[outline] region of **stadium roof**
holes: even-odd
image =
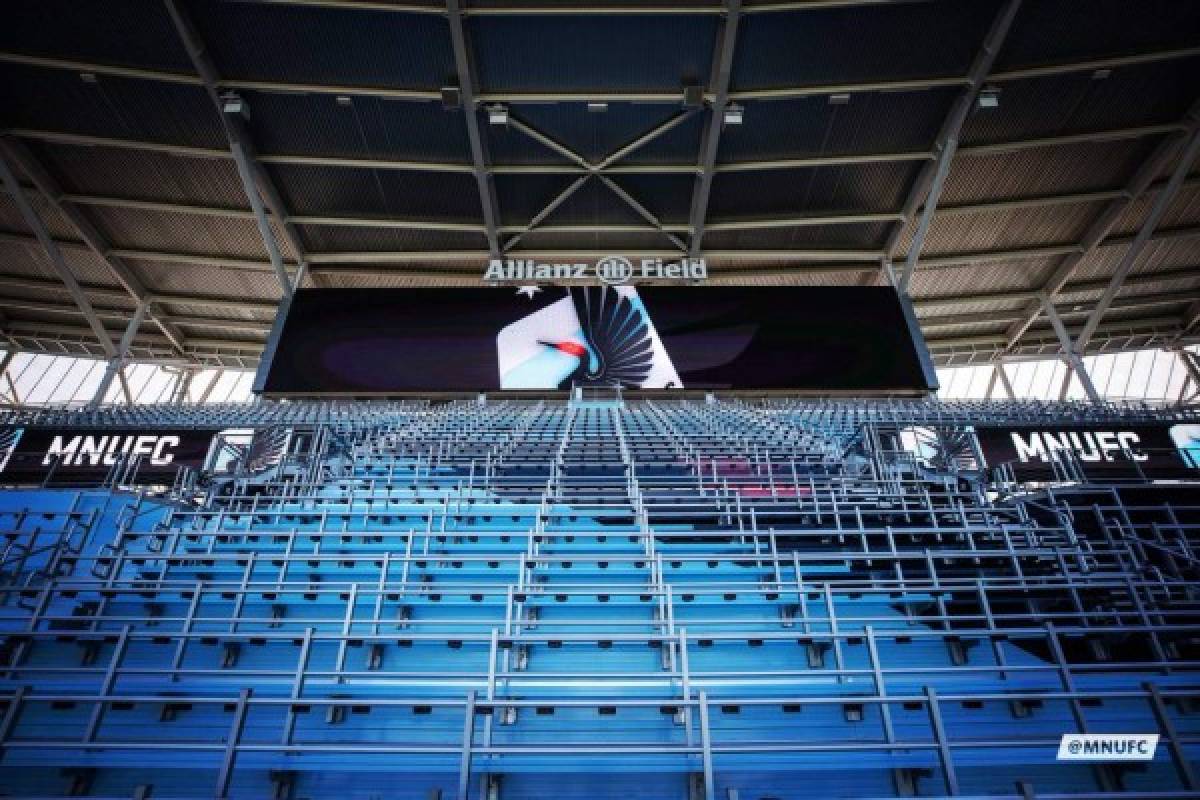
[[[577,2],[557,0],[450,0],[444,3],[373,0],[263,0],[243,2],[8,0],[0,33],[1,152],[30,207],[0,191],[0,333],[23,350],[110,355],[142,299],[147,317],[129,351],[136,357],[249,367],[255,363],[284,287],[305,264],[305,285],[357,287],[477,285],[489,254],[554,259],[605,254],[706,256],[714,284],[874,284],[913,268],[909,288],[938,364],[1058,352],[1059,340],[1041,308],[1043,294],[1090,351],[1192,342],[1200,338],[1200,174],[1189,173],[1200,139],[1200,2],[1130,0],[868,0]],[[57,257],[80,285],[67,286]]]

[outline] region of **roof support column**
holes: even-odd
[[[251,205],[259,231],[285,297],[290,296],[293,287],[265,210],[262,197],[256,184],[255,155],[241,118],[241,109],[227,113],[225,103],[219,92],[219,76],[196,29],[179,0],[164,0],[176,30],[219,115],[246,195]]]
[[[14,406],[17,403],[15,388],[12,383],[11,377],[7,374],[8,368],[15,357],[17,350],[14,348],[7,349],[2,359],[0,359],[0,377],[6,378],[12,391],[12,396],[11,400]]]
[[[187,398],[192,382],[197,370],[185,367],[181,370],[177,379],[177,385],[172,402],[176,404],[182,404],[186,402]]]
[[[1105,290],[1085,324],[1076,341],[1076,348],[1082,352],[1090,340],[1103,316],[1111,305],[1136,261],[1173,200],[1200,152],[1200,126],[1196,126],[1185,146],[1182,154],[1164,189],[1158,192],[1150,211],[1132,243],[1126,250],[1116,268]]]
[[[254,183],[253,171],[243,145],[238,141],[231,138],[230,145],[241,181],[252,208],[257,226],[268,253],[269,259],[285,296],[290,295],[293,290],[293,285],[288,276],[278,244],[271,229],[262,200]],[[223,118],[229,116],[222,111]],[[226,127],[234,127],[235,123]]]
[[[131,266],[115,254],[111,244],[95,225],[87,213],[68,197],[60,185],[37,160],[23,142],[7,136],[0,143],[5,154],[26,174],[43,197],[71,223],[86,246],[99,258],[103,260],[127,294],[137,303],[147,300],[149,295],[142,281]],[[147,316],[180,355],[185,354],[183,334],[162,314],[156,314],[152,306]]]
[[[1009,400],[1016,400],[1016,395],[1014,389],[1005,369],[1004,362],[1000,361],[994,365],[994,376],[999,378],[999,380],[1004,389]]]
[[[134,405],[135,399],[132,393],[126,376],[124,372],[124,366],[119,366],[116,373],[125,401],[127,405]]]
[[[1040,291],[1052,298],[1064,289],[1078,265],[1091,257],[1124,214],[1131,203],[1150,188],[1176,152],[1181,141],[1200,129],[1200,101],[1195,101],[1181,123],[1187,133],[1178,132],[1168,136],[1138,168],[1121,195],[1109,201],[1102,212],[1089,225],[1076,250],[1062,257],[1057,266],[1043,282]],[[1021,317],[1009,326],[1005,334],[1007,339],[1006,350],[1011,351],[1037,318],[1042,309],[1040,301],[1034,299],[1022,313]]]
[[[460,0],[447,0],[447,20],[449,24],[456,68],[472,160],[473,171],[478,188],[490,256],[498,259],[502,252],[499,236],[499,217],[494,184],[488,166],[487,146],[479,122],[472,60],[463,21],[463,13]]]
[[[1021,0],[1008,0],[995,18],[969,72],[967,85],[960,94],[945,121],[935,143],[935,162],[925,164],[914,187],[914,197],[919,199],[924,192],[924,183],[929,184],[917,230],[910,244],[897,289],[903,293],[907,292],[958,146],[961,130],[981,88],[988,75],[1005,40],[1014,18],[1021,5]],[[895,236],[897,241],[905,225],[899,224]],[[920,200],[909,199],[913,212]],[[889,254],[894,243],[889,241]]]
[[[57,244],[51,237],[43,222],[31,205],[27,196],[17,180],[6,159],[0,154],[0,178],[16,204],[26,224],[33,232],[44,250],[53,268],[63,282],[76,305],[82,313],[107,357],[111,358],[117,353],[110,337],[78,282],[69,268]]]
[[[1050,322],[1060,342],[1063,351],[1062,357],[1069,369],[1074,369],[1090,401],[1097,404],[1102,403],[1102,399],[1091,380],[1084,364],[1080,353],[1076,351],[1075,347],[1061,319],[1048,296],[1043,294],[1040,298],[1044,313]]]
[[[699,173],[696,179],[690,213],[691,237],[688,250],[689,257],[697,257],[702,249],[705,224],[720,137],[723,128],[725,111],[728,104],[733,57],[736,42],[741,10],[741,0],[729,0],[715,55],[711,88],[714,95],[708,125],[704,130],[699,161]]]
[[[223,374],[224,369],[218,368],[214,370],[212,378],[202,392],[197,401],[198,405],[206,403],[215,387],[220,380]]]
[[[139,304],[134,314],[129,321],[118,345],[117,353],[110,358],[100,382],[87,407],[94,408],[102,404],[114,378],[123,368],[128,357],[129,349],[147,312],[147,303],[143,302]]]
[[[1185,349],[1174,350],[1176,355],[1182,363],[1190,380],[1192,386],[1200,390],[1200,358],[1194,353]],[[1185,385],[1180,398],[1181,402],[1189,396],[1187,392],[1187,381],[1185,381]]]

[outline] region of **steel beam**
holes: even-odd
[[[693,257],[698,256],[702,247],[706,219],[720,138],[724,125],[724,115],[729,102],[731,75],[741,10],[741,0],[728,0],[725,4],[726,11],[713,58],[713,71],[710,81],[711,99],[708,123],[704,129],[698,164],[699,172],[695,180],[689,216],[691,234],[687,253]]]
[[[125,330],[119,342],[117,353],[109,359],[102,377],[92,398],[88,405],[89,408],[94,408],[102,403],[114,378],[123,368],[129,355],[129,350],[146,314],[147,308],[147,303],[143,302],[138,305]]]
[[[1157,194],[1149,212],[1132,243],[1126,250],[1113,272],[1109,282],[1091,315],[1087,320],[1076,344],[1078,348],[1085,347],[1100,321],[1116,297],[1134,264],[1157,227],[1170,204],[1180,188],[1200,150],[1200,124],[1198,124],[1185,144],[1179,161],[1172,173],[1165,188]]]
[[[68,266],[57,244],[53,239],[44,223],[33,208],[5,157],[0,154],[0,178],[6,187],[27,226],[32,230],[48,259],[87,322],[106,355],[111,358],[117,352],[112,340],[94,310],[89,300]]]
[[[214,370],[211,379],[202,392],[196,404],[203,404],[207,402],[213,390],[222,376],[225,370],[219,368]]]
[[[105,263],[128,295],[139,305],[149,299],[143,282],[131,266],[115,253],[112,245],[87,214],[65,195],[59,182],[52,177],[23,142],[7,137],[0,139],[0,147],[20,167],[47,202],[67,219],[89,249]],[[148,318],[171,342],[180,353],[184,351],[183,334],[153,310],[148,309]]]
[[[1001,49],[1021,4],[1021,0],[1007,0],[997,14],[968,73],[968,81],[946,117],[935,141],[935,161],[924,166],[905,205],[905,212],[916,209],[924,200],[919,222],[900,274],[898,290],[906,295],[957,149],[962,127]],[[887,260],[891,261],[896,246],[909,217],[906,213],[905,222],[895,226],[888,242]]]
[[[648,223],[651,227],[664,235],[682,252],[688,250],[685,242],[666,228],[660,220],[622,187],[605,174],[600,174],[599,179],[604,185],[631,208]]]
[[[919,321],[924,330],[963,325],[973,325],[1010,322],[1019,317],[1020,310],[1011,309],[991,312],[920,316]],[[1138,308],[1160,308],[1166,306],[1177,306],[1186,300],[1175,293],[1156,293],[1118,299],[1114,307],[1124,310]],[[1095,306],[1092,302],[1085,304],[1069,304],[1066,309],[1056,309],[1060,317],[1087,317]]]
[[[504,245],[505,252],[509,250],[527,233],[535,228],[568,198],[582,187],[588,178],[595,176],[645,220],[651,228],[665,234],[681,250],[685,249],[683,243],[672,233],[650,212],[620,186],[608,178],[606,173],[617,170],[616,162],[674,128],[694,112],[685,111],[670,118],[615,150],[597,163],[593,164],[580,154],[550,137],[526,122],[510,115],[510,126],[571,161],[585,171],[581,177],[569,185],[525,225],[518,228],[513,236]],[[589,226],[588,232],[610,231],[620,226],[597,226]]]
[[[998,377],[1009,399],[1016,400],[1016,395],[1010,380],[1008,376],[1003,362],[999,362],[994,365],[994,377]]]
[[[1182,131],[1184,126],[1177,124],[1158,124],[1007,141],[958,147],[958,157],[985,157],[1041,148],[1066,146],[1149,137]],[[123,138],[25,128],[13,128],[5,130],[6,135],[75,146],[94,146],[164,153],[182,157],[206,159],[233,159],[232,153],[227,150]],[[929,151],[894,151],[888,152],[810,156],[785,159],[756,160],[715,164],[715,173],[799,169],[865,164],[934,160],[935,154]],[[346,168],[474,174],[473,164],[311,155],[258,153],[258,163]],[[581,174],[587,170],[576,164],[530,164],[526,165],[491,165],[489,171],[493,174]],[[611,174],[698,174],[699,166],[694,164],[610,165],[606,170]]]
[[[881,79],[842,84],[814,84],[764,89],[746,89],[731,93],[732,100],[766,100],[828,95],[841,92],[916,91],[966,85],[970,79],[965,74],[899,79]],[[437,90],[383,86],[329,84],[225,78],[217,84],[221,90],[242,90],[269,93],[360,96],[419,102],[438,101],[441,95]],[[1200,55],[1200,47],[1184,47],[1101,58],[1074,60],[1053,64],[1016,68],[996,73],[991,79],[999,83],[1190,58]],[[0,63],[5,63],[183,85],[199,86],[204,84],[194,75],[166,70],[134,67],[5,51],[0,53]],[[478,102],[532,103],[579,102],[598,101],[678,104],[678,91],[597,92],[483,92],[476,98]],[[566,13],[581,13],[581,7],[545,5],[541,7],[541,13],[557,8]],[[458,9],[458,17],[487,13],[481,8]],[[767,6],[749,5],[741,11],[746,14],[761,13]],[[709,5],[709,13],[722,14],[724,8]],[[437,8],[438,13],[447,13],[447,9]]]
[[[998,211],[1006,211],[1095,202],[1126,196],[1125,188],[1098,191],[1033,195],[953,205],[940,205],[936,212],[940,218]],[[77,205],[253,220],[253,209],[189,204],[160,200],[148,200],[107,195],[75,194],[61,194],[60,201]],[[855,214],[806,215],[742,219],[706,223],[706,231],[729,231],[836,225],[866,224],[904,220],[903,209],[895,212],[875,212]],[[290,222],[305,225],[410,230],[431,230],[481,234],[486,231],[481,224],[373,217],[314,215],[290,215]],[[558,226],[541,226],[540,230],[566,233],[581,232],[624,232],[645,230],[642,226],[602,225],[562,225]],[[663,224],[661,229],[678,233],[690,232],[689,224]],[[528,226],[503,224],[498,230],[503,234],[521,233]],[[1184,180],[1182,188],[1200,187],[1200,176]],[[1159,191],[1166,183],[1162,181],[1148,188],[1146,194]],[[607,169],[602,161],[598,169]]]
[[[1062,347],[1062,357],[1067,366],[1074,369],[1080,380],[1089,399],[1094,403],[1101,403],[1102,399],[1091,380],[1082,359],[1082,352],[1077,350],[1061,319],[1048,296],[1043,294],[1039,300],[1042,305],[1044,313],[1051,324]]]
[[[1193,132],[1200,121],[1200,101],[1195,101],[1180,125],[1180,132],[1160,143],[1151,154],[1139,167],[1127,185],[1123,195],[1109,201],[1101,212],[1088,227],[1077,248],[1063,257],[1041,284],[1038,290],[1052,298],[1061,290],[1079,265],[1088,258],[1101,246],[1134,199],[1143,194],[1155,181],[1178,150],[1182,140],[1187,136],[1181,131]],[[1040,301],[1031,301],[1024,313],[1007,331],[1008,347],[1012,349],[1036,319],[1042,308]]]
[[[270,327],[270,323],[254,320],[235,319],[216,317],[179,316],[171,317],[172,322],[186,326],[219,328],[230,331],[257,333],[265,333]],[[57,314],[77,315],[82,313],[75,305],[0,296],[0,304],[12,309]],[[125,309],[98,307],[93,306],[97,317],[127,322],[131,312]]]
[[[220,78],[193,23],[179,0],[164,0],[176,31],[220,119],[227,141],[271,263],[279,281],[284,297],[289,296],[294,288],[283,262],[283,258],[266,214],[257,180],[254,149],[239,113],[226,113],[221,95]]]
[[[487,145],[479,124],[479,112],[476,105],[475,77],[472,59],[463,20],[461,0],[447,0],[446,7],[456,70],[471,154],[473,171],[478,188],[489,253],[492,258],[498,258],[502,252],[498,229],[500,223],[494,184],[488,170]]]
[[[568,199],[584,186],[591,177],[590,173],[581,176],[572,182],[558,194],[531,219],[521,230],[504,242],[502,249],[506,253],[513,247],[530,231],[537,227],[541,222],[547,218]]]
[[[487,250],[447,250],[443,251],[359,251],[308,253],[310,270],[317,274],[335,271],[376,276],[383,274],[398,277],[431,278],[460,276],[475,273],[475,267],[459,271],[430,270],[395,273],[385,270],[354,270],[352,264],[416,264],[447,261],[474,264],[488,258]],[[733,262],[762,262],[787,261],[816,263],[827,261],[826,270],[845,272],[860,272],[876,270],[883,254],[878,250],[711,250],[705,252],[706,257]],[[961,267],[976,263],[1029,260],[1079,252],[1077,244],[1053,244],[1006,250],[995,250],[948,254],[924,259],[922,264],[925,269]],[[263,272],[273,269],[261,260],[203,254],[121,248],[114,248],[109,252],[122,258]],[[607,250],[537,249],[511,253],[512,257],[531,258],[592,258],[607,255]],[[1151,237],[1152,241],[1200,237],[1200,226],[1157,230]],[[0,231],[0,243],[35,244],[37,239],[27,235]],[[1132,235],[1108,238],[1101,246],[1122,246],[1133,241]],[[88,249],[86,245],[68,240],[54,240],[60,249]],[[679,254],[673,250],[656,249],[643,252],[645,256],[675,257]]]

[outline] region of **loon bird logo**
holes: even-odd
[[[576,385],[600,385],[630,388],[668,388],[681,386],[680,380],[644,306],[634,287],[571,287],[565,297],[503,328],[497,337],[501,389],[564,389]]]

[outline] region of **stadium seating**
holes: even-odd
[[[741,800],[896,796],[1185,797],[1200,791],[1192,764],[1200,755],[1200,496],[1186,483],[1003,485],[965,450],[929,457],[903,445],[914,426],[968,435],[976,420],[1151,419],[1154,409],[989,403],[620,400],[571,402],[481,399],[441,403],[303,403],[23,412],[0,421],[7,425],[210,425],[253,428],[282,442],[274,455],[166,487],[26,488],[0,491],[0,796],[315,798],[737,798]],[[1160,732],[1159,757],[1141,764],[1056,763],[1059,738],[1067,732]]]

